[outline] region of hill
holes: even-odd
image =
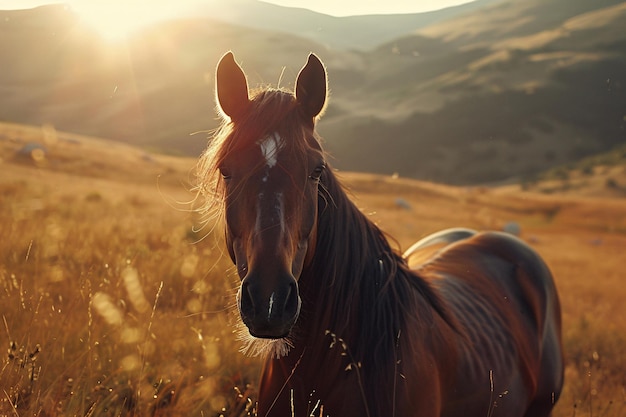
[[[181,18],[146,28],[124,43],[110,43],[103,39],[92,29],[84,25],[71,10],[63,6],[55,5],[28,10],[0,11],[0,61],[10,64],[0,67],[0,121],[39,125],[52,124],[61,130],[108,138],[173,153],[196,155],[205,147],[207,136],[206,131],[216,127],[213,93],[213,70],[220,56],[229,49],[238,50],[237,55],[255,70],[251,72],[251,84],[268,83],[277,84],[286,65],[286,79],[299,69],[307,55],[312,50],[324,52],[325,48],[309,40],[285,35],[275,31],[264,31],[237,26],[206,18]],[[331,61],[340,54],[327,52],[327,59]],[[259,50],[277,51],[270,54],[258,54]],[[202,135],[191,135],[195,132],[206,132]]]
[[[332,49],[366,51],[399,37],[436,23],[476,10],[498,0],[479,0],[430,12],[421,13],[335,17],[300,8],[284,7],[256,0],[238,0],[216,5],[209,2],[193,10],[193,16],[201,16],[241,26],[269,31],[277,31],[302,38],[310,39],[327,48]]]
[[[42,172],[56,172],[64,174],[67,182],[71,182],[72,177],[99,179],[149,186],[181,187],[189,189],[193,166],[195,159],[169,156],[150,152],[122,143],[94,137],[88,137],[60,131],[49,125],[38,127],[4,123],[0,123],[0,163],[3,167],[3,178],[11,175],[11,167],[19,166]]]
[[[108,43],[78,21],[69,9],[54,5],[26,11],[0,12],[0,60],[8,64],[0,67],[0,120],[37,125],[51,124],[61,130],[108,138],[172,154],[197,155],[207,142],[207,132],[216,127],[213,96],[213,68],[222,53],[232,49],[248,73],[251,85],[277,85],[290,88],[308,52],[315,51],[328,66],[332,95],[329,108],[319,127],[338,166],[347,170],[393,174],[455,184],[477,184],[507,181],[526,182],[545,170],[613,149],[626,141],[624,108],[626,101],[626,9],[624,1],[604,0],[598,2],[553,0],[549,2],[506,0],[474,3],[471,9],[448,16],[444,10],[435,23],[368,50],[341,50],[303,30],[301,37],[292,35],[292,23],[311,18],[311,23],[327,17],[255,2],[238,24],[226,23],[233,11],[207,18],[209,11],[150,26],[123,43]],[[408,30],[392,17],[358,17],[368,25],[383,28],[396,25],[399,30]],[[255,15],[273,14],[271,28],[251,27]],[[350,31],[350,18],[341,18],[337,27]]]
[[[346,169],[389,173],[396,171],[408,176],[462,184],[481,183],[512,178],[522,180],[555,165],[565,164],[624,143],[626,139],[624,114],[626,71],[626,2],[561,2],[554,0],[550,2],[529,2],[509,1],[496,4],[471,14],[426,28],[416,35],[405,37],[376,49],[364,59],[367,70],[353,76],[361,85],[357,88],[336,89],[334,97],[342,115],[326,122],[321,129],[325,136],[334,139],[329,144]]]

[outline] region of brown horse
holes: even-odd
[[[560,394],[563,378],[559,300],[550,272],[538,255],[518,238],[497,232],[477,233],[467,229],[450,229],[420,241],[404,256],[393,250],[384,234],[350,201],[327,161],[314,125],[325,105],[327,94],[326,70],[316,55],[311,55],[297,77],[295,93],[267,88],[251,95],[242,70],[230,52],[221,59],[216,73],[217,99],[225,120],[200,162],[201,189],[215,199],[225,220],[226,245],[241,281],[237,299],[241,319],[249,332],[247,350],[267,355],[259,387],[257,416],[419,416],[534,417],[549,416]],[[420,264],[410,269],[407,258],[420,258]]]

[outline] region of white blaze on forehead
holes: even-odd
[[[278,156],[278,152],[283,145],[283,139],[276,133],[274,133],[257,142],[259,144],[262,153],[265,158],[267,166],[270,168],[274,167],[276,165]]]

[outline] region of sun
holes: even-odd
[[[70,0],[69,4],[71,8],[83,22],[94,29],[105,39],[111,41],[118,41],[123,40],[129,35],[138,30],[155,22],[176,16],[180,9],[181,2],[174,2],[166,0]]]

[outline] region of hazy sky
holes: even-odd
[[[305,8],[332,15],[339,16],[361,14],[380,14],[417,12],[438,9],[467,2],[472,0],[339,0],[265,0],[268,2],[288,6]],[[185,7],[185,4],[212,3],[217,3],[221,0],[180,0],[176,1],[170,0],[125,0],[121,1],[111,0],[70,0],[66,1],[36,0],[0,0],[0,9],[28,8],[50,3],[61,3],[82,4],[88,7],[94,4],[101,6],[107,4],[113,6],[123,4],[127,6],[150,6],[148,9],[158,4],[163,8],[172,9],[176,7]]]

